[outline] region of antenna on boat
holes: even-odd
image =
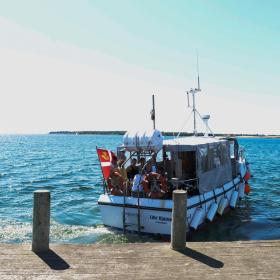
[[[200,83],[199,70],[199,58],[198,51],[196,48],[197,60],[197,74],[198,84],[198,88],[196,88],[200,91],[201,91],[200,87]]]
[[[151,115],[151,119],[153,122],[153,128],[155,131],[155,102],[154,95],[152,95],[152,101],[153,107],[150,113]]]
[[[193,110],[193,119],[194,117],[193,124],[193,128],[194,126],[193,132],[195,136],[197,135],[197,131],[196,116],[197,111],[196,109],[195,98],[195,94],[201,91],[200,84],[199,69],[198,52],[196,49],[197,59],[197,77],[198,87],[194,89],[192,88],[188,91],[186,92],[188,97],[188,107],[190,107],[189,102],[189,94],[192,94],[193,105],[192,108],[193,106],[192,112]]]
[[[193,133],[195,137],[197,134],[197,128],[196,117],[198,116],[204,123],[206,128],[204,136],[208,137],[207,136],[209,135],[209,131],[214,137],[214,134],[210,128],[208,124],[209,118],[210,120],[210,115],[206,115],[202,116],[200,114],[197,110],[196,107],[195,98],[197,93],[201,91],[200,85],[199,66],[199,59],[198,52],[196,49],[197,59],[197,88],[192,88],[186,92],[188,100],[188,107],[190,107],[189,94],[193,95],[192,96],[192,110],[191,114],[193,114]],[[176,136],[178,137],[180,136],[181,132]]]

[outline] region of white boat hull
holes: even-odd
[[[140,230],[143,233],[169,235],[171,234],[171,227],[172,207],[173,203],[171,199],[161,199],[139,198],[139,208],[138,205],[138,199],[134,197],[124,197],[105,194],[100,196],[98,203],[100,207],[102,218],[104,225],[111,227],[122,229],[125,227],[127,231],[138,231],[138,214],[139,212]],[[228,203],[225,208],[229,208],[229,203],[233,192],[236,191],[239,193],[239,188],[243,188],[243,178],[246,172],[246,168],[245,163],[240,163],[240,175],[233,180],[227,183],[223,187],[218,187],[213,190],[202,195],[193,196],[187,199],[187,219],[188,229],[190,229],[192,222],[196,225],[195,228],[197,228],[206,221],[208,212],[212,205],[215,201],[218,205],[225,197]],[[200,214],[197,218],[195,215],[196,212]],[[197,211],[198,207],[202,210]]]

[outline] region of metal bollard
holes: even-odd
[[[36,253],[40,253],[45,252],[49,250],[49,243],[50,221],[50,192],[46,190],[39,190],[34,192],[33,219],[32,243],[32,251]]]
[[[186,246],[186,222],[187,200],[187,192],[183,190],[174,190],[173,193],[173,203],[172,214],[171,235],[171,248],[174,250],[181,250],[185,248]]]

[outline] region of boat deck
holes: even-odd
[[[187,248],[182,252],[171,251],[169,243],[132,243],[128,244],[60,245],[52,245],[49,253],[39,256],[30,251],[30,245],[0,244],[0,279],[86,279],[125,279],[216,279],[280,279],[280,269],[279,265],[280,253],[280,241],[254,241],[232,242],[197,242],[187,243]]]

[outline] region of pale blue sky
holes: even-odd
[[[185,89],[195,86],[196,66],[195,49],[199,50],[201,83],[208,96],[205,102],[201,101],[203,111],[211,100],[208,95],[213,96],[210,112],[218,111],[213,122],[218,124],[214,128],[220,132],[280,133],[279,126],[270,118],[280,116],[278,109],[279,99],[279,76],[280,22],[279,15],[280,1],[193,1],[161,1],[157,0],[143,1],[83,1],[57,0],[39,1],[1,0],[0,5],[0,17],[5,20],[5,27],[1,30],[0,49],[4,56],[4,51],[10,50],[38,56],[38,62],[42,57],[70,63],[67,67],[82,66],[102,68],[106,72],[110,66],[113,75],[122,75],[123,82],[114,86],[115,92],[119,93],[121,100],[132,101],[124,93],[131,94],[131,87],[127,88],[125,80],[132,78],[136,81],[135,87],[141,87],[141,82],[146,83],[150,73],[157,73],[157,78],[151,78],[153,85],[142,87],[153,92],[145,92],[144,97],[159,91],[159,98],[167,100],[165,94],[185,80],[185,87],[181,88],[183,98]],[[69,110],[68,123],[67,118],[57,126],[46,116],[43,127],[27,125],[31,118],[26,120],[26,129],[0,127],[0,132],[42,132],[54,129],[114,129],[132,128],[130,124],[124,120],[125,114],[117,121],[122,123],[122,127],[114,126],[109,123],[100,124],[86,123],[86,118],[95,117],[93,112],[75,120],[73,127]],[[232,118],[227,125],[223,125],[225,112],[230,108],[229,100],[233,101],[232,105],[240,117]],[[180,125],[174,127],[162,118],[161,128],[167,130],[177,129]],[[70,50],[67,57],[57,46],[62,43]],[[160,79],[168,76],[170,80],[161,90]],[[246,112],[247,123],[239,126],[235,122],[244,122],[244,115],[240,115],[241,110]],[[72,98],[73,108],[79,101],[78,94]],[[85,55],[90,52],[95,52],[95,57],[87,60]],[[44,39],[53,47],[45,47]],[[66,75],[64,80],[54,80],[58,83],[68,80]],[[99,87],[92,86],[91,90],[99,91]],[[30,66],[26,71],[33,71],[35,66]],[[75,48],[76,54],[71,55],[71,48]],[[116,59],[121,65],[109,61]],[[5,94],[5,90],[1,89],[1,94]],[[175,107],[177,100],[172,100]],[[81,88],[86,84],[81,82]],[[62,105],[65,99],[61,98]],[[121,96],[120,91],[124,92]]]

